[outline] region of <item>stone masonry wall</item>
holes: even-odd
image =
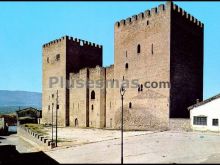
[[[94,67],[97,65],[102,67],[102,46],[86,41],[67,36],[65,36],[60,39],[52,41],[49,43],[43,45],[43,95],[42,99],[43,123],[51,123],[52,115],[52,105],[53,103],[55,108],[55,104],[56,92],[58,89],[59,97],[58,101],[59,105],[58,117],[59,116],[58,122],[60,126],[68,126],[70,119],[69,113],[70,115],[69,106],[70,106],[69,99],[69,91],[68,87],[66,83],[69,79],[69,75],[71,72],[76,73],[81,69],[87,67]],[[49,77],[55,77],[59,79],[58,83],[51,88],[49,88]],[[59,55],[59,61],[55,56]]]
[[[151,9],[127,19],[119,22],[115,24],[115,55],[114,72],[115,80],[130,80],[138,80],[138,84],[143,86],[143,91],[138,92],[138,87],[126,87],[126,92],[124,98],[124,103],[126,111],[125,114],[129,119],[125,126],[126,129],[145,129],[160,128],[164,129],[168,128],[169,122],[169,88],[152,88],[148,91],[144,86],[145,81],[165,82],[169,82],[170,74],[169,68],[170,62],[170,6],[161,5],[157,8]],[[119,126],[117,120],[120,120],[121,102],[119,88],[116,88],[114,92],[115,106],[114,110],[115,112],[115,119],[114,119],[117,129]],[[140,45],[140,53],[138,53],[138,45]],[[126,68],[126,63],[128,64],[128,68]],[[129,103],[132,106],[129,108]]]
[[[106,96],[105,79],[105,68],[102,68],[97,66],[96,68],[89,69],[89,79],[91,83],[91,84],[89,87],[89,127],[102,128],[106,126],[106,121],[105,123],[106,117],[106,104],[105,100]],[[95,100],[94,98],[93,100],[91,95],[94,90],[95,94]]]
[[[186,108],[196,103],[196,99],[203,100],[203,51],[204,27],[202,23],[192,16],[187,13],[176,5],[172,4],[171,17],[171,64],[170,68],[171,80],[171,97],[170,118],[189,118],[189,112]]]
[[[106,108],[106,127],[109,128],[114,128],[115,126],[116,125],[112,125],[115,123],[114,118],[115,120],[114,115],[114,103],[115,105],[114,94],[114,65],[112,65],[106,68],[106,106],[105,104]]]
[[[89,106],[88,108],[89,103],[88,88],[83,83],[87,81],[88,81],[88,76],[89,73],[87,68],[80,70],[80,72],[76,74],[72,73],[70,75],[70,79],[73,84],[72,85],[70,89],[70,96],[69,100],[70,104],[70,126],[79,127],[87,127],[89,124],[88,120],[89,118]],[[77,82],[78,81],[82,84],[76,84]]]
[[[52,121],[52,110],[54,113],[54,118],[55,120],[56,98],[56,93],[58,89],[59,97],[59,102],[58,121],[59,125],[64,126],[66,125],[66,110],[65,112],[66,106],[66,92],[65,85],[63,88],[61,83],[62,79],[65,83],[66,75],[66,40],[67,39],[63,38],[54,43],[49,45],[44,45],[43,48],[43,79],[42,106],[42,122],[50,124]],[[49,87],[49,82],[51,77],[54,77],[58,79],[58,83],[54,84],[51,89],[50,85]],[[56,55],[60,54],[60,59],[58,60],[56,59]]]

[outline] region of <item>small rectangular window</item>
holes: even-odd
[[[59,105],[57,103],[57,109],[59,109]]]
[[[47,63],[49,63],[49,57],[47,57]]]
[[[125,64],[125,69],[128,69],[128,63]]]
[[[138,55],[141,51],[141,48],[140,44],[139,45],[138,43],[137,50]]]
[[[193,124],[196,125],[207,125],[207,117],[202,117],[194,116],[193,120]]]
[[[218,126],[218,119],[213,119],[212,122],[213,127],[214,126]]]
[[[154,49],[153,51],[154,47],[153,49],[153,43],[151,46],[151,53],[153,56],[154,53]]]
[[[56,57],[56,61],[59,61],[60,59],[60,54],[57,54]]]
[[[132,103],[130,101],[129,103],[129,107],[131,110],[132,106]]]

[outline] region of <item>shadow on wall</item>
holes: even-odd
[[[19,153],[14,145],[3,145],[5,146],[0,146],[0,164],[58,164],[58,162],[57,162],[44,153],[42,152],[24,153]]]

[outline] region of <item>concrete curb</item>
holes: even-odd
[[[52,142],[53,141],[47,138],[49,137],[45,137],[39,134],[34,132],[26,127],[25,127],[21,125],[19,127],[18,125],[17,133],[18,131],[18,135],[23,136],[36,143],[41,146],[45,147],[49,148],[48,147],[52,149],[52,147],[53,149],[55,145],[54,144],[56,143]]]

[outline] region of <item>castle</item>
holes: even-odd
[[[42,115],[44,123],[51,123],[52,117],[52,111],[54,115],[57,108],[58,116],[58,125],[63,126],[105,128],[120,129],[121,103],[121,96],[119,91],[120,85],[116,87],[118,82],[137,80],[137,87],[126,87],[126,92],[124,98],[124,129],[148,130],[153,129],[165,129],[169,128],[169,120],[173,118],[189,118],[189,113],[187,107],[195,103],[197,99],[203,100],[203,53],[204,25],[190,14],[171,2],[167,2],[154,8],[115,23],[114,28],[114,65],[107,67],[102,66],[103,46],[86,41],[66,36],[43,45],[43,80]],[[146,88],[146,82],[170,82],[170,88],[159,87]],[[82,85],[83,82],[97,82],[102,79],[102,87],[95,85]],[[70,82],[81,82],[81,87],[74,86],[70,88],[66,80]]]

